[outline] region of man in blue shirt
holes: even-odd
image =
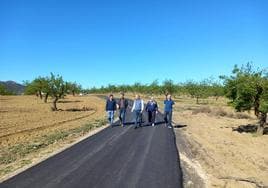
[[[172,117],[173,105],[176,103],[171,99],[171,95],[169,95],[171,94],[167,95],[167,99],[164,102],[165,107],[164,108],[164,119],[167,127],[168,125],[168,128],[172,128]]]
[[[111,128],[113,123],[114,117],[114,116],[116,109],[116,101],[114,99],[112,93],[107,100],[106,103],[106,110],[108,118],[108,120],[110,124]]]

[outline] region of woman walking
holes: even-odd
[[[148,114],[148,123],[153,126],[155,126],[155,121],[156,115],[158,112],[158,105],[156,101],[155,101],[153,97],[151,97],[151,98],[147,103],[146,108],[145,108]]]

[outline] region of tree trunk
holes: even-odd
[[[73,91],[72,90],[72,95],[75,96],[75,92]]]
[[[44,99],[45,104],[46,102],[47,104],[47,100],[49,95],[47,92]]]
[[[42,97],[42,93],[39,89],[38,94],[39,96],[42,101],[43,95]]]
[[[254,106],[254,112],[255,116],[259,117],[260,112],[259,111],[259,104],[256,104],[255,108]]]
[[[257,129],[257,135],[263,135],[264,129],[264,125],[266,122],[267,117],[267,113],[260,113],[259,119],[260,119]]]
[[[199,104],[199,97],[196,97],[196,104]]]
[[[60,92],[58,99],[64,99],[65,96],[63,92],[61,94]]]
[[[260,113],[259,109],[260,105],[260,97],[263,91],[263,88],[261,87],[257,87],[257,92],[256,96],[254,100],[254,112],[257,117],[261,116],[262,116]],[[262,117],[259,118],[261,119]]]
[[[52,107],[52,111],[57,111],[57,107],[56,104],[58,100],[58,97],[55,97],[52,104],[53,106]]]

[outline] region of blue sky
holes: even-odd
[[[268,66],[268,1],[264,0],[149,0],[84,0],[66,1],[49,0],[43,1],[1,0],[0,8],[0,80],[13,80],[19,82],[26,80],[31,80],[40,75],[45,76],[51,72],[62,75],[67,81],[76,81],[87,87],[106,85],[110,83],[115,84],[131,84],[135,82],[149,83],[156,79],[160,81],[167,79],[172,79],[176,82],[182,82],[190,79],[199,80],[212,76],[216,77],[223,74],[230,74],[234,64],[244,64],[251,60],[255,66],[263,68]]]

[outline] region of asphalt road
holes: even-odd
[[[162,114],[157,115],[158,124],[154,127],[148,126],[144,123],[142,128],[134,129],[134,114],[129,112],[127,115],[127,127],[116,126],[112,128],[107,128],[95,135],[84,140],[70,148],[56,155],[12,178],[0,184],[1,188],[88,188],[178,188],[182,187],[182,174],[173,130],[166,128],[163,122]],[[144,112],[143,119],[146,120],[146,115]]]

